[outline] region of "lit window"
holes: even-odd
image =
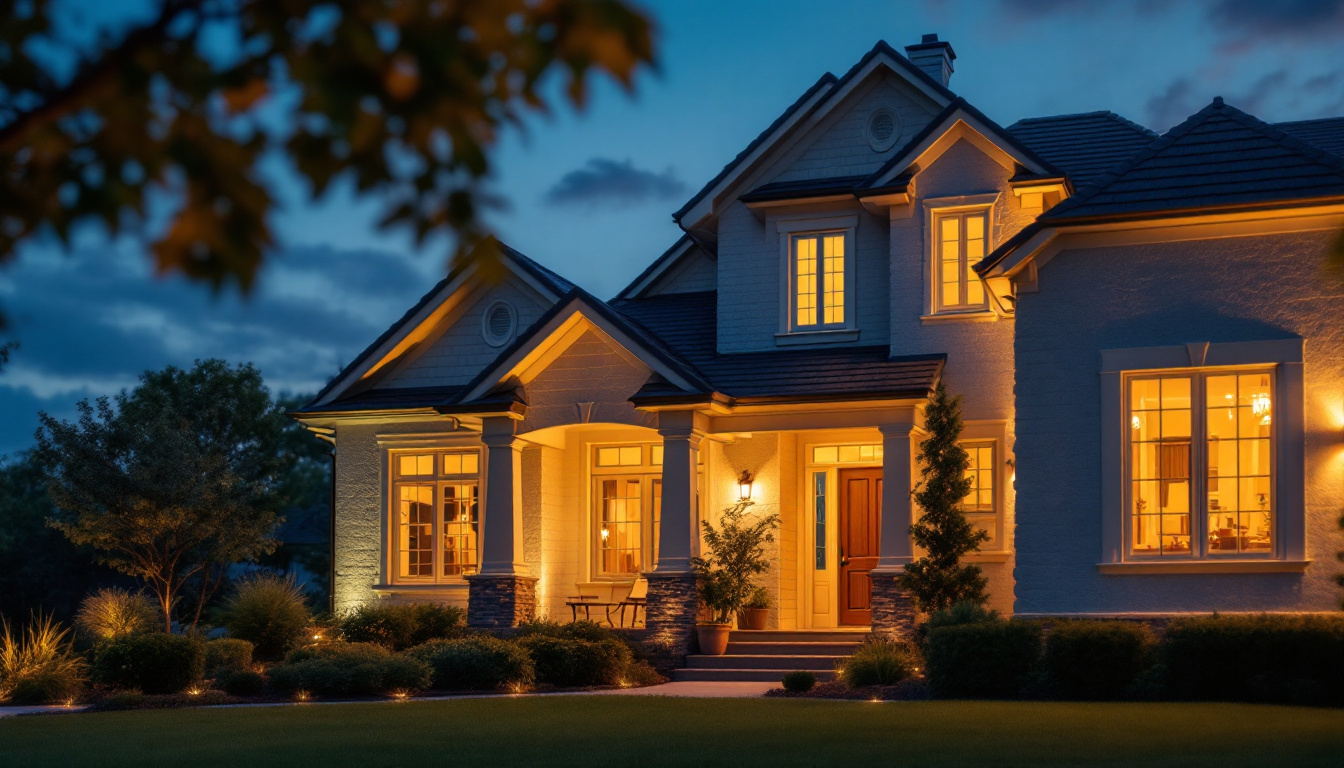
[[[814,446],[812,452],[812,464],[836,464],[881,462],[883,458],[883,449],[881,444],[863,444],[861,445],[836,445]]]
[[[643,497],[641,480],[637,478],[614,478],[600,480],[599,521],[600,573],[604,575],[638,574],[643,570],[642,554],[643,546],[642,513]]]
[[[846,238],[843,233],[798,234],[791,237],[792,271],[793,328],[798,329],[842,327],[846,321],[845,275],[846,265]]]
[[[1272,470],[1272,375],[1267,371],[1228,373],[1193,373],[1128,378],[1126,423],[1129,428],[1127,475],[1130,553],[1158,557],[1215,557],[1240,554],[1267,554],[1273,549]]]
[[[969,463],[965,476],[971,483],[970,489],[962,504],[963,511],[995,513],[994,490],[994,478],[995,464],[993,443],[965,443],[961,446],[967,451]]]
[[[627,579],[653,568],[657,561],[661,512],[663,445],[647,444],[594,446],[592,454],[593,575],[604,578]]]
[[[642,462],[642,445],[628,446],[598,447],[596,455],[596,465],[600,467],[613,467],[640,466]]]
[[[938,214],[934,221],[935,239],[934,282],[935,310],[951,311],[987,308],[987,299],[983,284],[972,268],[986,255],[988,234],[988,210]]]
[[[462,576],[475,573],[478,565],[479,505],[479,451],[459,451],[394,455],[392,463],[400,480],[392,484],[394,534],[396,542],[394,577],[399,582],[428,583],[459,580]],[[408,483],[400,478],[415,478]]]

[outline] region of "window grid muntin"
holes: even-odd
[[[996,469],[995,452],[995,443],[991,441],[960,442],[961,447],[967,451],[970,462],[964,476],[973,483],[967,495],[962,502],[962,511],[969,513],[995,513],[997,509],[995,498],[995,481],[994,474]]]
[[[794,329],[843,327],[846,323],[846,283],[847,237],[844,231],[815,232],[790,236],[791,269],[793,282],[791,316]]]
[[[479,565],[479,484],[475,482],[443,483],[440,488],[442,522],[440,575],[444,577],[460,577],[476,573]]]
[[[391,484],[393,553],[390,568],[393,581],[399,583],[429,583],[458,582],[479,567],[479,520],[481,452],[476,448],[406,450],[390,452],[389,461],[394,478]],[[473,517],[449,533],[444,506],[450,487],[458,495],[468,488],[471,501],[468,510]],[[451,569],[446,561],[449,535],[456,535],[455,551],[471,556],[471,562],[461,558]]]
[[[1128,389],[1129,437],[1130,551],[1139,556],[1188,556],[1193,552],[1194,534],[1192,517],[1194,493],[1193,421],[1195,408],[1195,381],[1190,374],[1166,374],[1131,378]]]
[[[1268,547],[1263,549],[1226,551],[1211,549],[1214,538],[1210,529],[1209,492],[1209,454],[1211,439],[1209,431],[1209,413],[1225,409],[1209,407],[1208,384],[1210,379],[1228,376],[1262,376],[1267,380],[1271,408],[1277,408],[1276,367],[1256,366],[1193,371],[1177,369],[1124,374],[1122,381],[1124,430],[1132,435],[1132,384],[1136,381],[1166,378],[1189,378],[1191,383],[1190,513],[1190,551],[1166,556],[1135,551],[1133,543],[1134,504],[1132,499],[1134,458],[1130,438],[1124,441],[1123,485],[1125,518],[1124,533],[1124,549],[1127,557],[1140,560],[1165,559],[1211,559],[1233,557],[1262,559],[1277,557],[1279,548],[1277,517],[1273,512],[1276,494],[1277,448],[1272,426],[1265,432],[1269,441],[1269,487],[1267,510],[1270,514]]]
[[[599,574],[605,576],[638,575],[643,569],[643,527],[644,477],[611,476],[599,478]]]
[[[971,268],[988,253],[989,223],[989,208],[972,210],[940,212],[934,218],[934,235],[936,246],[933,287],[935,311],[954,311],[986,308],[988,303],[984,285]]]
[[[592,485],[591,572],[596,579],[627,579],[632,573],[610,573],[606,571],[607,563],[603,551],[602,526],[603,506],[601,481],[614,478],[637,478],[643,481],[642,491],[644,500],[642,507],[650,516],[649,524],[643,526],[641,556],[642,567],[647,570],[656,565],[659,548],[659,529],[661,518],[661,474],[665,447],[660,443],[590,444],[590,465],[593,481]],[[600,451],[612,448],[626,451],[627,465],[599,466]],[[704,450],[697,453],[698,472],[704,461]],[[633,461],[636,449],[640,458],[638,462]],[[607,541],[614,534],[609,529]],[[608,450],[606,457],[614,455]]]

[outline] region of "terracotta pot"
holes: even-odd
[[[697,629],[697,636],[700,652],[705,655],[725,655],[727,648],[731,628],[730,624],[698,624]]]
[[[767,627],[769,608],[744,608],[739,617],[739,627],[744,629],[753,630],[765,630]]]

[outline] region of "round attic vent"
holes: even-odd
[[[891,108],[881,107],[871,112],[865,126],[865,134],[873,150],[880,152],[891,148],[896,142],[900,134],[900,125],[896,114]]]
[[[515,333],[517,320],[514,308],[507,301],[497,300],[485,308],[483,315],[482,329],[485,342],[494,347],[500,347],[511,341]]]

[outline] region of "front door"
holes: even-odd
[[[840,554],[839,589],[839,625],[871,625],[871,584],[868,573],[878,564],[879,554],[882,483],[882,470],[878,468],[839,469],[839,532]]]

